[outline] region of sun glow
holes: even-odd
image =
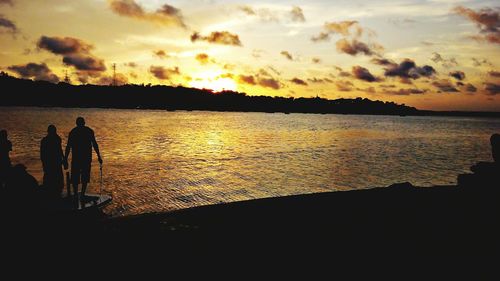
[[[237,86],[233,79],[227,78],[218,78],[220,79],[210,80],[194,80],[190,82],[190,87],[202,89],[208,89],[213,91],[214,92],[220,92],[228,90],[229,91],[237,91]]]
[[[189,86],[195,88],[212,90],[214,92],[221,92],[226,90],[231,91],[237,91],[237,86],[236,82],[232,79],[228,77],[223,77],[222,72],[220,71],[208,71],[206,72],[199,73],[193,77],[198,77],[189,82]]]

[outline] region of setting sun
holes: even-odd
[[[229,91],[237,91],[237,86],[236,82],[232,79],[228,77],[224,77],[222,71],[218,70],[213,71],[208,71],[199,73],[194,77],[198,77],[189,82],[189,86],[194,88],[211,90],[214,92],[221,92],[226,90]]]

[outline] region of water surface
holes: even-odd
[[[88,125],[94,129],[104,158],[104,190],[114,196],[113,204],[105,210],[112,215],[123,215],[172,210],[210,204],[284,195],[367,188],[408,181],[416,185],[425,186],[456,183],[457,174],[464,172],[475,162],[491,160],[489,138],[492,133],[500,131],[500,119],[441,117],[418,117],[339,115],[199,112],[87,109],[0,108],[0,128],[7,129],[14,148],[11,157],[14,163],[24,163],[37,179],[43,178],[39,158],[39,144],[48,124],[56,125],[64,144],[77,116],[85,117]],[[99,172],[94,160],[90,190],[99,191]]]

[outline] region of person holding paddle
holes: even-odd
[[[68,167],[68,157],[71,150],[72,155],[71,168],[71,180],[73,187],[75,199],[75,202],[78,202],[78,186],[81,181],[82,187],[81,196],[80,200],[83,205],[85,202],[85,194],[87,186],[90,180],[90,176],[92,157],[92,148],[94,149],[98,157],[98,162],[102,165],[103,161],[101,157],[98,145],[93,130],[85,125],[85,121],[83,117],[78,117],[76,120],[76,127],[72,129],[69,135],[64,157],[64,165],[66,170]]]

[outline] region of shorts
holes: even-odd
[[[89,183],[90,181],[91,162],[83,163],[78,163],[72,162],[71,165],[71,180],[74,185],[77,185],[81,183]]]

